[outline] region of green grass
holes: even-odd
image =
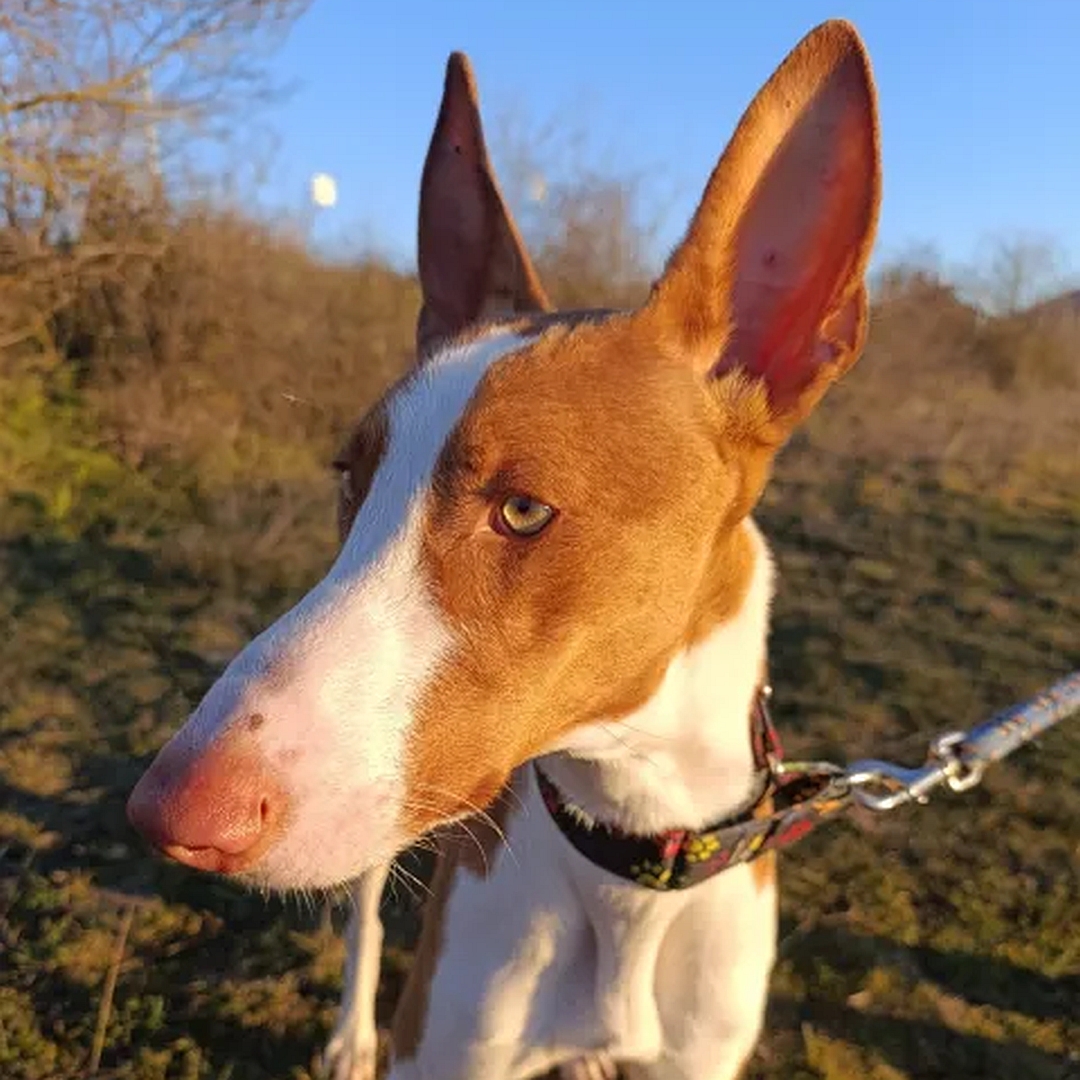
[[[154,527],[141,529],[102,493],[78,491],[42,504],[9,490],[0,537],[0,1075],[13,1080],[85,1076],[104,983],[124,910],[135,907],[107,1027],[99,1076],[116,1078],[306,1078],[330,1027],[340,986],[340,911],[255,896],[151,857],[125,825],[123,799],[158,745],[176,727],[233,650],[316,579],[332,548],[329,483],[324,514],[282,534],[281,551],[250,549],[237,531],[184,533],[184,521],[207,510],[180,480],[153,493],[133,487]],[[982,789],[876,818],[861,812],[817,834],[783,860],[782,942],[765,1037],[750,1069],[753,1080],[949,1079],[1062,1080],[1080,1073],[1080,725],[1074,721],[992,771]],[[759,515],[778,552],[781,580],[772,654],[777,716],[790,751],[848,759],[871,754],[917,763],[933,733],[973,723],[1080,664],[1080,501],[1003,500],[911,467],[891,474],[864,463],[823,461],[805,444],[789,453]],[[390,940],[380,1011],[388,1017],[417,924],[407,896],[387,900]],[[110,475],[103,462],[94,457],[90,476]]]
[[[807,842],[782,864],[784,942],[774,986],[769,1035],[751,1075],[760,1078],[936,1077],[1059,1078],[1080,1076],[1080,792],[1080,734],[1074,721],[990,772],[982,788],[876,818],[865,812]],[[851,468],[846,480],[823,488],[810,476],[774,487],[762,517],[779,550],[782,580],[773,645],[778,720],[792,747],[849,759],[871,754],[917,764],[930,735],[969,725],[1080,664],[1080,594],[1076,586],[1080,509],[1063,503],[1005,505],[991,497],[948,488],[915,474],[886,476]]]

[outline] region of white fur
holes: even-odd
[[[404,752],[413,718],[413,705],[454,634],[427,593],[419,562],[421,529],[432,476],[439,454],[490,366],[522,343],[516,336],[490,337],[448,352],[422,368],[390,401],[387,448],[366,500],[328,576],[235,658],[176,738],[198,752],[231,725],[256,712],[265,718],[256,735],[259,749],[277,771],[288,792],[291,807],[283,835],[245,876],[273,888],[331,886],[390,860],[408,840],[399,827],[403,793]]]
[[[346,933],[346,956],[343,993],[339,1020],[324,1053],[324,1071],[335,1080],[375,1080],[378,1040],[375,1018],[375,1006],[380,970],[383,935],[379,906],[389,867],[385,864],[367,871],[351,884],[350,891],[353,906]]]
[[[597,1053],[615,1059],[629,1075],[676,1080],[732,1080],[758,1039],[775,948],[776,894],[771,884],[760,889],[749,866],[739,865],[684,892],[656,893],[615,877],[582,857],[556,829],[529,773],[521,810],[509,819],[508,842],[516,858],[503,854],[486,880],[459,869],[444,914],[444,947],[431,985],[424,1035],[416,1057],[395,1063],[390,1080],[517,1080]],[[635,714],[591,729],[544,759],[544,766],[570,796],[598,818],[637,828],[657,829],[704,822],[734,809],[749,793],[754,776],[748,716],[763,657],[772,572],[765,545],[754,530],[757,556],[749,595],[737,617],[676,659],[656,695]]]

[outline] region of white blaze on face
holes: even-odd
[[[404,754],[415,702],[454,633],[431,598],[420,561],[426,498],[440,453],[489,367],[523,343],[519,337],[501,336],[477,341],[431,360],[389,400],[387,447],[366,499],[331,570],[312,591],[239,654],[193,714],[180,737],[203,748],[233,720],[257,712],[266,719],[258,733],[260,748],[278,771],[291,798],[286,830],[247,876],[273,887],[316,886],[338,883],[391,856],[412,838],[401,835],[398,824],[404,798]]]

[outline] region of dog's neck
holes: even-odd
[[[768,547],[754,524],[747,523],[755,554],[749,587],[737,614],[712,630],[703,640],[674,656],[657,691],[643,706],[624,717],[577,729],[541,760],[543,768],[569,801],[591,818],[636,833],[653,833],[674,828],[699,828],[728,815],[744,804],[754,788],[755,772],[750,732],[751,708],[764,671],[773,572]]]

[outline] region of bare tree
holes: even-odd
[[[1007,318],[1019,315],[1051,296],[1062,287],[1064,258],[1060,248],[1050,239],[1026,236],[996,238],[978,265],[968,273],[968,284],[974,298],[989,316]]]
[[[23,0],[0,7],[0,286],[4,291],[0,346],[40,329],[43,313],[63,305],[72,281],[92,267],[112,267],[117,257],[145,253],[148,223],[138,220],[134,230],[121,227],[124,215],[159,206],[168,151],[197,137],[219,136],[241,109],[248,116],[253,104],[266,99],[270,88],[263,61],[309,0]],[[66,246],[62,267],[56,257],[57,243]]]
[[[656,269],[655,243],[661,215],[642,177],[610,166],[576,121],[562,125],[557,118],[541,125],[520,110],[502,115],[495,126],[494,153],[506,193],[551,299],[562,307],[627,306],[643,298]]]
[[[1080,355],[1076,335],[1076,324],[1049,317],[1052,298],[1063,290],[1064,258],[1058,246],[1049,240],[1023,237],[997,240],[982,266],[969,273],[969,289],[983,311],[975,352],[993,385],[1007,391],[1021,384],[1055,386],[1074,384],[1080,374]]]

